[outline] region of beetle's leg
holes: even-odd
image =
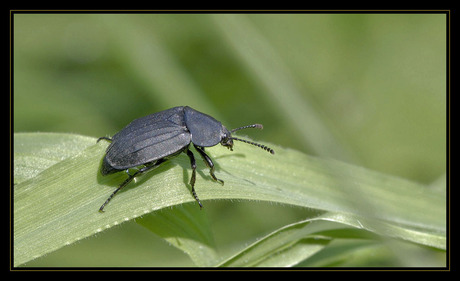
[[[129,183],[132,181],[139,171],[138,170],[135,174],[131,175],[115,190],[102,205],[99,210],[101,212],[103,212],[103,210],[106,204],[108,204],[110,201],[115,195],[115,194]]]
[[[200,209],[203,208],[203,207],[196,193],[194,188],[196,177],[196,164],[194,156],[192,152],[188,149],[187,148],[186,152],[191,162],[192,174],[190,182],[192,194],[198,203],[200,207]]]
[[[115,194],[128,184],[137,176],[141,174],[158,166],[165,161],[167,160],[165,159],[161,159],[147,164],[144,165],[146,166],[138,170],[133,174],[131,176],[128,172],[128,178],[113,192],[100,208],[99,211],[102,212],[104,208],[110,201],[115,195]]]
[[[199,152],[205,163],[208,168],[210,168],[210,174],[214,181],[218,182],[223,185],[224,183],[224,181],[217,178],[214,174],[214,165],[210,157],[204,152],[204,149],[205,148],[194,145],[195,149]]]
[[[113,140],[111,138],[107,137],[100,137],[99,139],[98,137],[97,143],[101,140],[103,139],[109,141],[110,142]]]

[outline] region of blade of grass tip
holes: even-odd
[[[418,244],[435,248],[442,250],[446,250],[446,238],[444,234],[437,232],[437,233],[419,229],[404,227],[379,220],[371,220],[367,218],[349,214],[328,212],[312,220],[321,220],[337,222],[358,229],[362,229],[376,234],[382,237],[388,237],[416,243]]]

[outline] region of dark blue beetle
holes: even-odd
[[[201,208],[203,207],[195,191],[194,187],[196,176],[196,165],[194,155],[189,149],[190,142],[200,154],[206,164],[210,169],[210,174],[213,180],[223,184],[225,183],[214,175],[214,165],[211,159],[205,152],[205,148],[220,144],[232,150],[234,139],[260,147],[274,155],[273,150],[263,145],[233,137],[230,133],[247,128],[264,128],[260,123],[241,127],[229,131],[218,121],[212,117],[186,106],[182,106],[169,109],[134,120],[111,138],[105,137],[98,138],[98,143],[102,138],[111,142],[102,163],[101,172],[103,176],[132,168],[142,166],[135,173],[131,175],[116,189],[99,209],[101,211],[117,192],[139,175],[156,167],[167,160],[183,152],[187,154],[191,161],[192,175],[190,182],[192,193]]]

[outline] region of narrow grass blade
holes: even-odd
[[[171,244],[185,252],[193,261],[197,266],[210,266],[214,264],[217,259],[217,254],[215,250],[214,238],[206,214],[206,210],[200,210],[194,202],[162,211],[154,212],[136,219],[136,222],[145,227],[166,240]]]

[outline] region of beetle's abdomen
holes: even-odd
[[[107,158],[108,157],[104,157],[101,169],[101,173],[103,176],[117,172],[121,171],[119,170],[114,168],[108,163]]]
[[[184,120],[183,107],[176,107],[164,111],[153,114],[134,120],[118,133],[113,136],[112,142],[108,148],[106,154],[101,171],[104,175],[104,170],[107,174],[134,167],[166,157],[181,150],[191,143],[191,137]]]

